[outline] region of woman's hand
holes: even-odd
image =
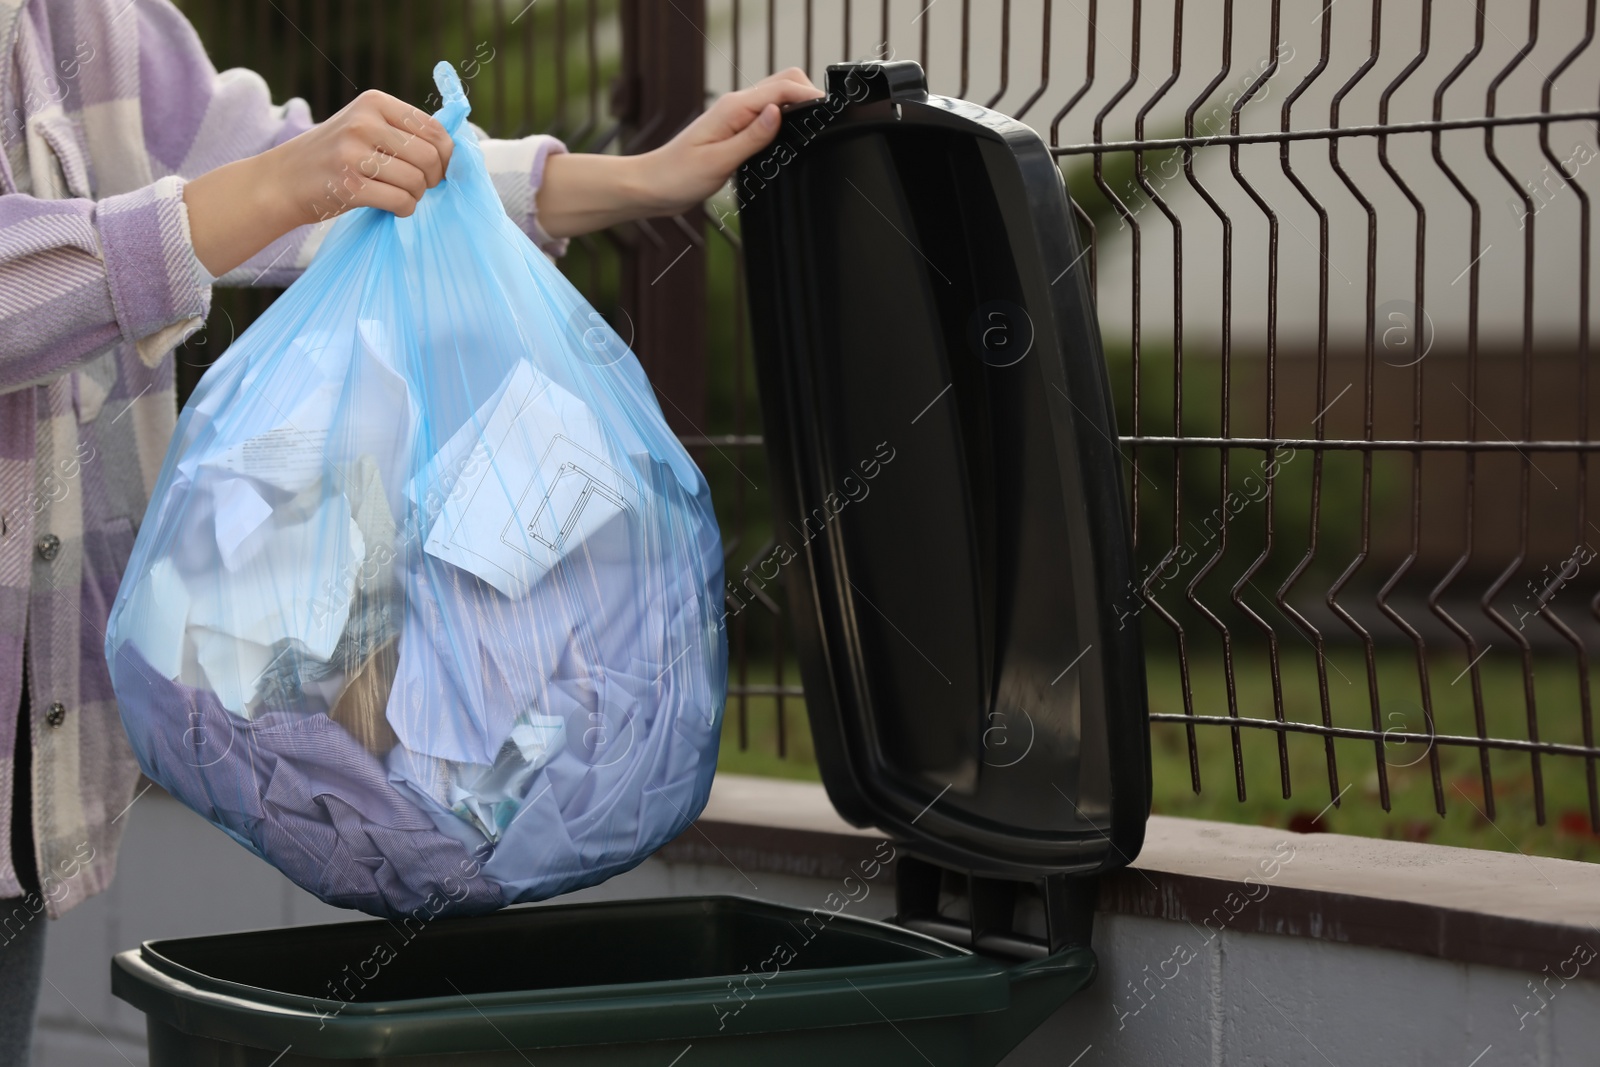
[[[780,105],[812,100],[823,95],[800,68],[791,68],[772,75],[748,89],[727,93],[664,146],[645,155],[650,161],[648,173],[654,177],[655,206],[659,214],[678,214],[699,204],[717,192],[744,161],[773,142],[780,127]]]
[[[454,145],[442,125],[425,112],[386,94],[370,89],[323,123],[266,152],[213,170],[186,184],[185,197],[196,255],[213,276],[225,273],[295,227],[334,217],[354,207],[377,207],[403,217],[411,215],[423,194],[442,180]]]
[[[721,188],[744,161],[774,141],[780,126],[780,105],[815,99],[824,95],[798,67],[772,75],[749,88],[726,94],[661,148],[636,156],[568,154],[550,156],[536,203],[539,222],[552,237],[574,236],[638,218],[679,214],[697,206]]]
[[[320,221],[361,205],[380,208],[403,218],[411,215],[423,194],[443,180],[454,144],[442,125],[428,113],[384,93],[369,89],[327,120],[258,157],[275,172],[273,186],[298,225]]]

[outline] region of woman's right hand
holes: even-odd
[[[186,183],[184,194],[196,256],[214,277],[229,271],[293,228],[333,218],[355,207],[377,207],[403,217],[411,215],[422,195],[443,179],[454,146],[449,135],[431,115],[382,92],[368,90],[323,123],[266,152],[213,170]]]
[[[295,213],[296,225],[322,221],[359,206],[377,207],[403,217],[411,215],[423,194],[443,180],[454,144],[442,125],[429,114],[388,94],[368,89],[332,117],[259,157],[271,167],[275,187]]]

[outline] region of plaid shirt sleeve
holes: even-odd
[[[136,191],[95,201],[84,199],[43,200],[20,194],[0,196],[0,392],[43,383],[120,342],[134,343],[147,365],[154,366],[181,338],[201,325],[209,307],[209,279],[193,253],[179,178],[166,178]]]

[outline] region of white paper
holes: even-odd
[[[313,486],[321,477],[326,463],[329,432],[341,390],[341,382],[325,381],[303,397],[288,413],[276,412],[275,426],[263,432],[240,441],[202,460],[201,465],[244,475],[291,493],[297,493]]]
[[[618,462],[596,417],[578,398],[519,361],[491,410],[463,426],[447,444],[430,470],[437,484],[451,472],[443,467],[457,457],[469,457],[458,464],[464,471],[452,486],[424,545],[427,553],[474,573],[506,595],[518,599],[563,558],[582,549],[585,541],[609,524],[640,508],[635,480],[625,460]]]
[[[204,673],[203,687],[214,693],[224,708],[236,714],[246,715],[260,679],[273,659],[273,650],[269,647],[202,627],[192,627],[187,634],[194,643],[199,667]]]
[[[255,490],[248,480],[241,478],[230,478],[215,487],[214,494],[214,519],[218,548],[225,567],[230,571],[236,570],[254,554],[249,551],[242,551],[247,539],[272,516],[272,508]]]
[[[331,466],[337,490],[343,491],[350,464],[361,454],[378,457],[386,489],[393,500],[404,485],[418,411],[406,380],[395,370],[394,344],[385,325],[372,319],[359,321],[353,354],[348,346],[342,358],[337,346],[351,344],[347,339],[329,340],[300,354],[306,379],[315,383],[287,408],[261,397],[246,422],[220,428],[233,443],[199,459],[199,465],[243,475],[294,494],[315,486]]]
[[[166,679],[177,679],[182,668],[184,641],[190,598],[183,580],[170,558],[161,557],[141,576],[124,609],[122,629],[149,665]]]
[[[237,571],[224,574],[208,572],[190,576],[186,582],[192,601],[188,624],[268,648],[283,639],[298,640],[309,655],[328,660],[346,624],[365,546],[360,529],[353,520],[347,499],[332,493],[303,521],[272,525],[262,533],[262,549]]]
[[[353,477],[351,462],[362,455],[372,456],[378,467],[389,500],[399,500],[410,471],[412,439],[420,420],[420,410],[405,378],[395,369],[398,355],[387,326],[380,321],[362,319],[358,325],[360,356],[349,390],[349,410],[345,420],[354,430],[338,443],[334,454],[343,478]],[[353,496],[357,493],[349,484],[335,486]]]
[[[250,436],[277,423],[281,415],[266,404],[244,407],[230,403],[237,395],[249,395],[257,388],[261,375],[268,372],[270,364],[259,363],[246,369],[234,388],[208,390],[204,384],[196,391],[195,414],[212,421],[224,407],[228,407],[230,425],[241,435]],[[348,334],[324,329],[308,331],[289,340],[284,358],[292,366],[306,366],[311,377],[326,377],[316,369],[327,366],[325,355],[329,349],[337,350],[340,345],[348,346]],[[246,349],[232,347],[222,355],[206,376],[208,383],[215,374],[230,370],[236,355],[243,355]]]

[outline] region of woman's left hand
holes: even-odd
[[[650,171],[658,177],[657,193],[662,214],[678,214],[716,194],[745,160],[770,145],[780,129],[780,106],[815,99],[823,95],[800,68],[793,67],[770,76],[750,88],[728,93],[666,144],[646,155],[655,159]]]
[[[677,214],[692,210],[718,191],[745,160],[771,143],[780,129],[780,105],[816,99],[824,95],[799,68],[788,68],[748,88],[726,94],[664,145],[634,157],[575,153],[550,156],[537,199],[537,216],[545,231],[555,237],[575,236],[634,219]]]

